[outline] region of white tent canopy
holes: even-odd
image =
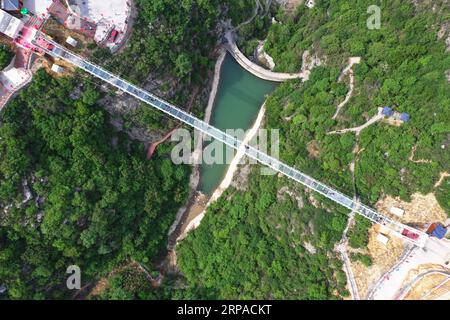
[[[6,12],[2,10],[0,10],[0,32],[14,39],[17,38],[19,32],[23,29],[24,25],[22,21],[18,19]]]

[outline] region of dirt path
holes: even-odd
[[[342,238],[338,245],[336,246],[335,251],[339,252],[344,263],[343,266],[343,270],[346,275],[347,280],[349,285],[350,293],[353,300],[360,300],[360,296],[357,284],[350,261],[348,253],[348,232],[355,222],[355,217],[356,213],[353,211],[350,212],[346,227],[344,230]],[[358,196],[357,191],[354,170],[356,164],[357,156],[359,152],[359,146],[358,141],[356,141],[352,150],[353,158],[352,162],[350,166],[350,170],[352,174],[352,178],[354,191],[354,200],[358,200]]]
[[[450,174],[447,172],[442,172],[439,179],[434,186],[434,188],[436,188],[440,186],[444,180],[445,178],[450,177]]]
[[[181,127],[181,123],[168,133],[160,140],[151,144],[148,149],[147,154],[147,160],[150,160],[154,154],[158,146],[163,143],[167,141],[172,135],[175,131]],[[185,111],[190,112],[192,108],[199,91],[199,86],[195,87],[193,92],[190,98],[190,100]]]
[[[349,74],[350,78],[350,89],[348,92],[344,101],[338,105],[337,109],[333,117],[331,118],[336,119],[341,110],[350,100],[353,95],[354,88],[355,84],[355,80],[354,73],[352,68],[354,64],[359,64],[362,58],[358,57],[352,57],[350,58],[349,59],[349,63],[347,67],[345,68],[340,76],[338,81],[341,82],[346,75]]]
[[[417,149],[417,145],[414,145],[411,151],[411,153],[409,159],[411,161],[415,163],[432,163],[432,161],[430,160],[421,159],[417,160],[414,160],[415,153]]]
[[[382,108],[378,108],[378,113],[364,124],[360,126],[352,128],[343,129],[329,132],[326,134],[344,134],[348,132],[355,132],[356,135],[360,135],[361,131],[373,124],[380,121],[385,117],[382,113]]]

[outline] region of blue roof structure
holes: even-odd
[[[402,113],[400,117],[400,119],[404,122],[408,122],[410,119],[410,115],[407,113]]]
[[[434,230],[433,229],[432,235],[439,239],[443,239],[445,236],[447,232],[447,229],[443,226],[439,224],[438,224]]]
[[[389,117],[393,115],[394,113],[393,109],[391,107],[385,106],[382,111],[382,115],[383,114]]]

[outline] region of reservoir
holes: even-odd
[[[222,65],[219,86],[212,112],[210,124],[221,130],[234,129],[240,129],[247,130],[251,128],[258,115],[260,109],[268,95],[276,88],[277,84],[257,78],[241,67],[228,53]],[[226,172],[229,164],[216,164],[208,165],[203,163],[200,167],[200,179],[199,190],[206,195],[210,196],[220,183]],[[204,148],[210,143],[205,141]]]

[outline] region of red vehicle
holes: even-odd
[[[407,229],[405,229],[402,231],[402,235],[411,239],[416,240],[419,238],[419,235]]]
[[[110,36],[110,42],[115,42],[116,39],[119,33],[117,30],[113,30]]]

